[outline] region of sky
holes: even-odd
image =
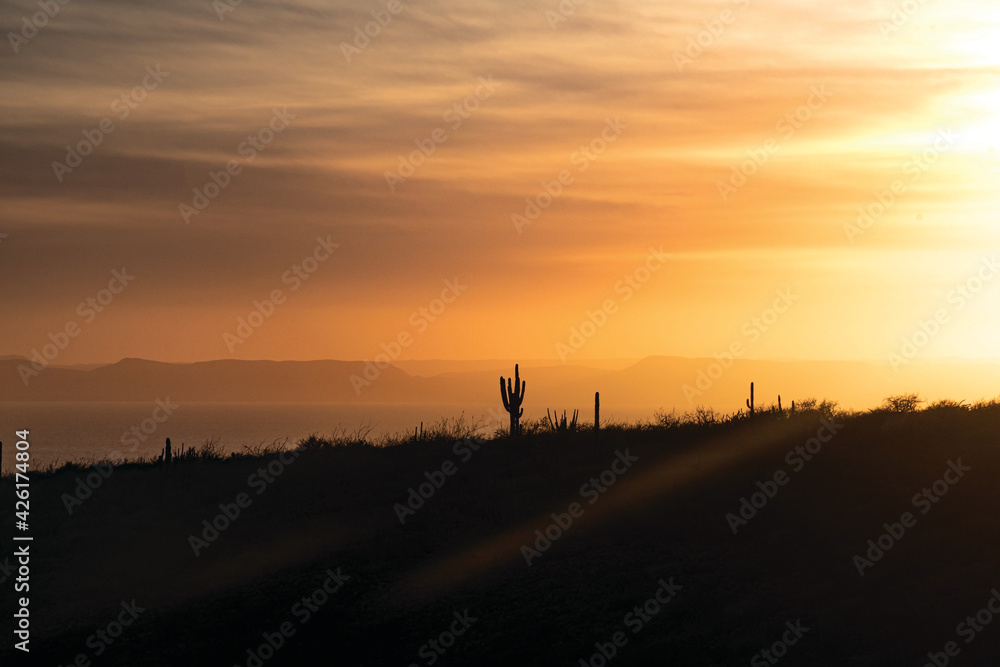
[[[740,345],[745,358],[786,359],[998,358],[1000,169],[1000,9],[986,0],[795,2],[784,0],[693,1],[376,0],[356,3],[287,1],[16,0],[0,6],[0,87],[0,354],[29,355],[49,344],[59,347],[52,363],[112,362],[127,356],[177,362],[216,359],[369,359],[382,352],[399,359],[550,358],[558,362],[665,355],[708,357]]]

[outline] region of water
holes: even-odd
[[[506,415],[498,405],[396,404],[339,405],[335,404],[183,404],[161,423],[153,420],[155,404],[145,403],[17,403],[0,405],[0,439],[3,443],[3,472],[13,471],[16,431],[28,428],[30,435],[32,468],[65,462],[116,457],[158,456],[167,437],[171,438],[173,451],[178,451],[181,444],[199,446],[210,438],[216,438],[223,451],[241,451],[243,446],[289,439],[290,444],[312,433],[328,435],[345,430],[348,434],[370,427],[369,437],[397,433],[412,433],[422,420],[426,429],[442,418],[457,418],[463,414],[468,421],[477,418],[491,432],[497,426],[506,426]],[[602,416],[602,421],[611,418],[630,420],[652,418],[652,409],[633,408]],[[491,409],[504,420],[499,423],[490,413]],[[132,435],[133,426],[140,431],[138,436]],[[162,418],[165,414],[161,411],[154,415]],[[525,418],[545,417],[529,414]],[[581,421],[588,419],[581,413]]]

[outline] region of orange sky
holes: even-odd
[[[27,39],[22,18],[39,11],[35,3],[18,0],[0,9],[7,42],[0,49],[0,234],[0,354],[30,354],[73,321],[81,328],[60,353],[58,363],[111,361],[130,356],[164,360],[370,358],[402,335],[401,358],[637,358],[652,354],[710,356],[740,341],[748,358],[885,359],[916,335],[921,357],[999,358],[1000,298],[989,263],[1000,243],[997,141],[1000,137],[1000,9],[986,1],[913,2],[913,14],[893,13],[902,3],[873,0],[815,4],[785,0],[581,3],[559,2],[269,2],[68,3]],[[284,300],[244,341],[226,337],[277,289]],[[124,266],[136,279],[91,317],[87,305]],[[183,212],[214,174],[226,185],[201,213]],[[435,149],[404,179],[386,179],[420,144]],[[303,281],[293,268],[318,250],[318,237],[335,246]],[[764,331],[752,318],[766,317],[782,289],[796,298]],[[67,147],[99,136],[101,140],[68,171]],[[537,201],[545,183],[558,194],[536,217],[525,198]],[[599,323],[578,347],[570,342],[589,314]],[[436,304],[448,279],[464,286],[448,304]],[[364,45],[355,32],[377,18],[385,22]],[[651,247],[671,256],[645,274]],[[942,323],[924,343],[917,332],[937,315]],[[859,208],[877,213],[859,228]],[[257,145],[242,144],[270,124]]]

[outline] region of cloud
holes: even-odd
[[[487,329],[474,318],[528,310],[560,327],[547,304],[559,297],[583,304],[598,297],[621,261],[660,243],[687,257],[688,283],[717,269],[703,253],[739,251],[705,296],[726,304],[735,284],[774,252],[839,261],[847,243],[842,230],[939,127],[984,126],[983,112],[966,104],[967,95],[993,90],[998,64],[955,46],[985,40],[999,21],[982,1],[923,8],[886,38],[878,27],[892,13],[892,3],[847,3],[807,6],[797,2],[588,2],[560,15],[560,2],[403,0],[399,14],[385,14],[386,3],[243,2],[220,15],[208,0],[171,3],[70,0],[16,53],[5,43],[0,71],[0,198],[3,208],[0,280],[20,280],[8,312],[48,312],[52,321],[92,278],[121,263],[143,267],[142,302],[115,316],[124,331],[142,331],[149,344],[129,347],[133,355],[154,357],[170,333],[149,332],[139,319],[191,305],[236,314],[319,234],[329,234],[346,249],[291,311],[288,322],[327,309],[332,319],[375,317],[387,323],[425,299],[424,292],[448,275],[469,275],[480,287],[466,324]],[[966,248],[983,242],[977,223],[952,224],[942,209],[983,217],[994,201],[979,147],[963,143],[914,186],[865,242],[873,247]],[[521,235],[510,220],[566,169],[574,180]],[[727,201],[720,199],[718,184],[771,137],[779,148]],[[232,160],[241,170],[203,212],[185,221],[179,210]],[[52,167],[106,118],[116,126],[61,182]],[[447,137],[393,192],[385,178],[437,130]],[[266,128],[276,107],[296,117],[250,161],[239,146]],[[778,124],[808,101],[816,85],[830,89],[830,98],[788,137]],[[599,138],[609,117],[628,127],[583,169],[573,158]],[[170,74],[121,118],[119,105],[156,65]],[[453,125],[447,115],[490,76],[498,87]],[[0,22],[15,29],[38,5],[20,0],[0,8]],[[362,328],[341,340],[345,350],[363,350],[371,333]],[[46,330],[40,325],[7,343],[17,353]],[[688,303],[688,297],[666,286],[661,303]],[[490,356],[459,333],[462,354]],[[293,356],[296,345],[275,340],[274,356]],[[793,263],[807,279],[825,274],[808,263]],[[317,340],[307,356],[339,356]],[[674,58],[702,39],[682,69]],[[782,277],[769,269],[762,289]],[[212,356],[192,342],[192,356]],[[566,18],[552,27],[549,11]],[[343,43],[358,49],[345,59]]]

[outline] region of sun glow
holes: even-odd
[[[960,98],[957,102],[965,109],[977,119],[961,129],[963,147],[975,151],[996,151],[1000,146],[1000,84],[982,91]]]

